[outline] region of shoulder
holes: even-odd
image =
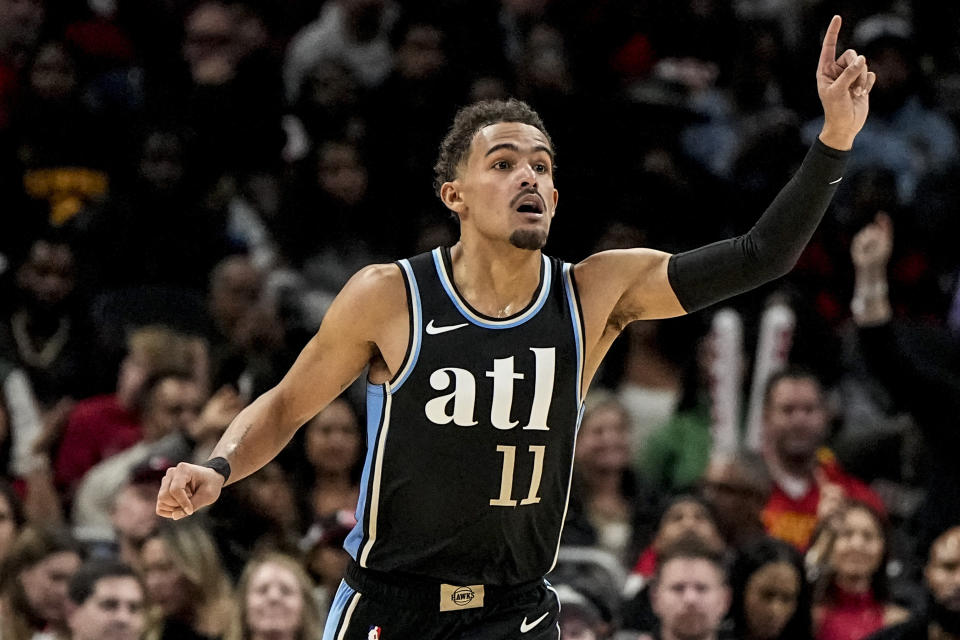
[[[361,303],[375,303],[379,305],[398,301],[403,302],[406,297],[404,279],[400,268],[396,263],[369,265],[361,269],[352,276],[344,286],[338,297]]]
[[[647,248],[634,248],[602,251],[591,255],[574,266],[574,271],[578,281],[590,281],[597,280],[599,284],[608,281],[611,276],[625,275],[624,269],[630,268],[630,275],[635,276],[638,269],[653,269],[657,267],[665,260],[669,259],[670,254]]]

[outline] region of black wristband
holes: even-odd
[[[223,457],[214,457],[199,465],[205,467],[212,469],[224,477],[224,484],[228,481],[231,474],[231,468],[229,462]]]

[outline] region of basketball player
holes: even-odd
[[[602,252],[572,266],[541,254],[559,198],[553,181],[553,145],[537,114],[520,101],[481,103],[462,109],[442,144],[436,168],[439,198],[460,220],[459,242],[395,264],[367,266],[349,281],[284,379],[237,415],[205,465],[182,464],[168,470],[158,497],[157,514],[177,520],[216,500],[224,484],[248,476],[274,458],[297,429],[367,370],[368,445],[355,527],[344,544],[352,559],[328,617],[324,640],[479,638],[558,638],[558,601],[543,578],[555,564],[568,496],[575,435],[586,389],[611,343],[630,321],[687,314],[778,277],[793,266],[824,212],[842,175],[846,155],[865,120],[874,75],[852,49],[834,57],[841,18],[834,16],[824,40],[817,73],[818,90],[826,116],[824,128],[798,172],[747,235],[674,256],[647,249]],[[599,135],[616,134],[596,123]]]

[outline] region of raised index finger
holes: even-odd
[[[823,41],[819,63],[819,67],[821,70],[832,64],[836,61],[836,48],[838,40],[838,36],[842,22],[840,15],[834,15],[829,25]]]

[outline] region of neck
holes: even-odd
[[[835,578],[835,583],[839,588],[848,593],[855,594],[862,594],[870,592],[870,576],[858,575],[852,575],[838,574]]]
[[[531,300],[540,280],[541,251],[521,250],[509,245],[509,250],[462,239],[450,249],[453,268],[453,278],[460,292],[473,307],[484,314],[493,317],[506,317],[523,309]]]
[[[817,462],[815,456],[807,458],[802,458],[783,456],[775,453],[773,454],[774,462],[773,466],[775,475],[778,472],[797,478],[805,478],[813,481],[813,472],[816,467]]]

